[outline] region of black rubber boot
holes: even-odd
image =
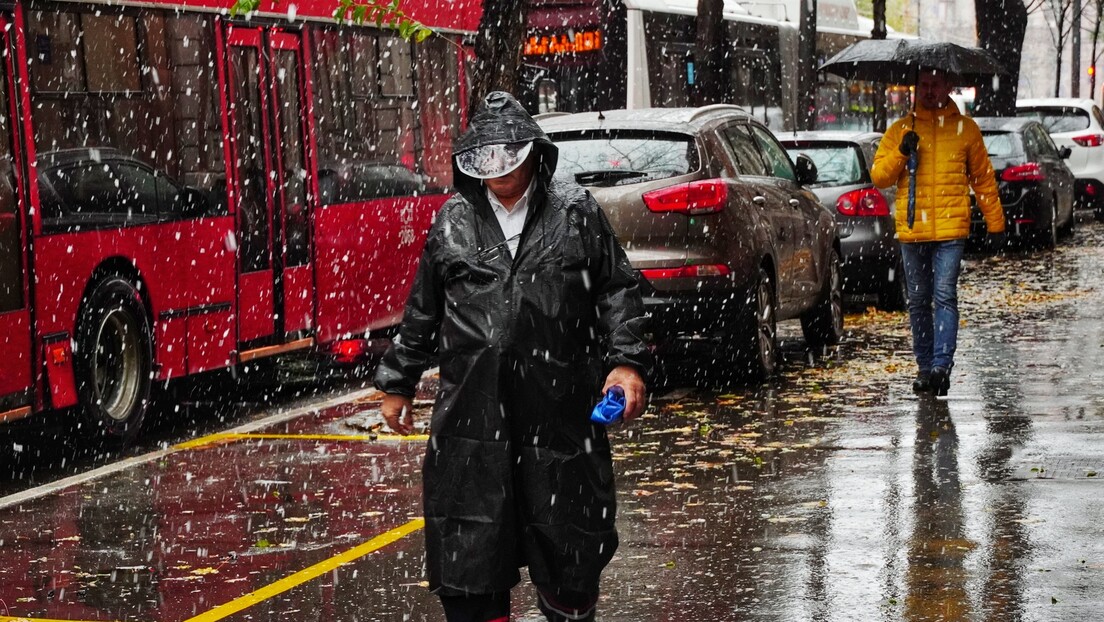
[[[950,387],[949,370],[937,367],[932,369],[930,377],[930,386],[936,396],[946,396]]]
[[[931,373],[926,371],[919,371],[912,385],[912,388],[915,393],[925,393],[931,391],[932,387],[931,382]]]

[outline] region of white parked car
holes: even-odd
[[[1041,98],[1037,99],[1025,99],[1017,101],[1017,116],[1034,118],[1041,122],[1059,148],[1067,145],[1073,152],[1066,162],[1076,178],[1075,187],[1076,205],[1081,208],[1093,209],[1097,220],[1104,220],[1104,115],[1099,107],[1090,99],[1063,98]]]

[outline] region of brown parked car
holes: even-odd
[[[755,377],[769,378],[779,362],[775,322],[800,317],[805,339],[812,348],[836,344],[842,336],[840,245],[833,216],[805,186],[816,180],[816,168],[810,159],[800,156],[796,166],[768,129],[739,107],[715,104],[703,108],[620,110],[537,117],[541,125],[560,149],[556,176],[569,177],[589,189],[608,216],[634,267],[641,273],[655,340],[661,351],[686,348],[690,343],[709,344],[712,355],[745,368]]]

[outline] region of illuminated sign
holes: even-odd
[[[555,55],[596,51],[602,49],[602,33],[599,29],[538,36],[530,36],[527,40],[523,51],[523,55]]]

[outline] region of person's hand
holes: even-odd
[[[629,421],[639,416],[643,411],[646,404],[644,381],[636,369],[630,366],[625,365],[614,368],[608,375],[602,390],[604,396],[611,386],[620,386],[624,392],[626,401],[623,419]]]
[[[386,394],[381,405],[381,413],[388,426],[399,435],[409,435],[413,433],[413,399],[404,395],[394,394]]]
[[[1007,236],[1006,232],[1002,231],[1000,232],[988,232],[985,241],[985,246],[990,250],[995,251],[999,251],[1004,249],[1007,242]]]
[[[916,132],[910,130],[902,138],[899,149],[902,154],[906,156],[910,156],[917,151],[920,137]]]

